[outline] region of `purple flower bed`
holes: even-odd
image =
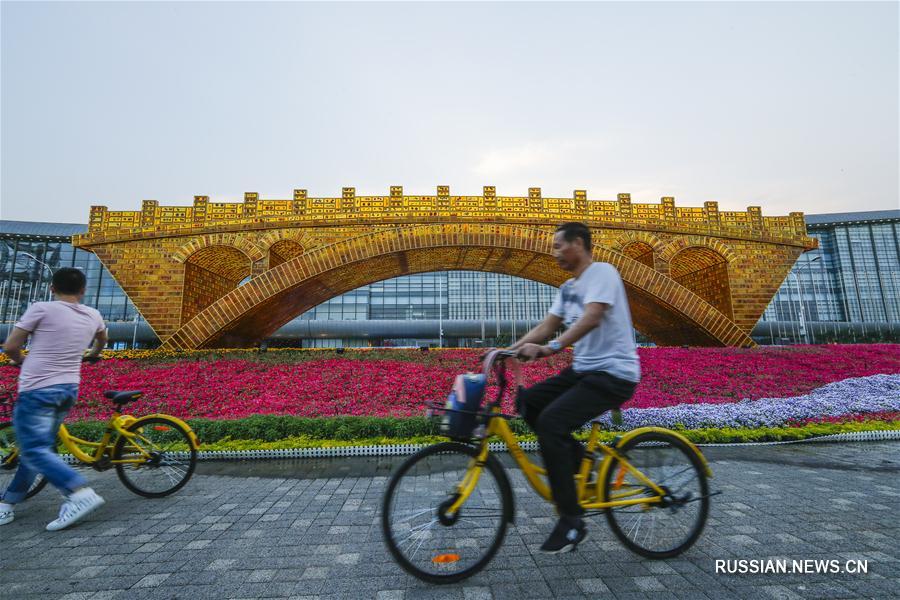
[[[659,408],[626,408],[622,410],[623,425],[619,429],[630,429],[642,426],[682,427],[686,428],[757,427],[772,427],[784,425],[790,421],[900,411],[900,375],[874,375],[867,377],[851,378],[823,386],[806,395],[787,398],[764,398],[756,400],[745,399],[730,404],[683,404]],[[608,413],[599,418],[607,427],[611,426],[611,418]]]

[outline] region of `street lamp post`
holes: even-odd
[[[820,256],[816,256],[795,271],[791,270],[788,274],[793,278],[798,290],[799,302],[799,310],[800,332],[807,344],[811,343],[805,320],[805,313],[803,305],[803,291],[800,278],[797,275],[802,269],[807,267],[821,258]]]
[[[43,267],[41,272],[43,275],[43,268],[45,268],[49,271],[51,280],[52,282],[53,270],[49,265],[32,254],[25,251],[19,250],[16,254],[16,259],[17,261],[19,256],[24,256],[33,260]],[[22,288],[20,280],[19,284],[18,295],[16,302],[16,306],[18,307],[20,301]],[[6,327],[6,335],[12,327],[7,323],[5,323]],[[49,300],[50,288],[48,283],[47,296]],[[38,288],[40,288],[40,280],[38,283]],[[10,286],[10,293],[13,287]],[[18,314],[15,318],[18,319]],[[29,300],[31,295],[29,294]]]
[[[803,304],[802,289],[800,288],[799,279],[794,272],[789,272],[789,275],[793,278],[794,282],[798,289],[799,317],[799,337],[808,344],[809,343],[808,336],[805,324],[805,320]]]
[[[516,319],[516,305],[511,303],[511,343],[515,343],[517,338]]]
[[[134,318],[134,324],[132,344],[131,348],[135,350],[136,342],[136,335],[140,314],[136,312]]]
[[[481,274],[481,295],[480,293],[481,300],[480,305],[481,327],[481,340],[482,346],[485,342],[485,305],[487,301],[486,294],[486,276],[483,271]]]
[[[53,276],[53,270],[49,265],[32,254],[25,251],[19,251],[16,256],[25,256],[33,260],[49,271],[51,280]],[[50,294],[49,285],[48,283],[47,295],[48,299]],[[40,282],[39,283],[38,287],[40,291]],[[35,298],[38,296],[36,294]],[[43,268],[42,271],[43,274]]]
[[[439,348],[442,348],[443,335],[442,322],[442,304],[443,300],[442,289],[442,282],[443,280],[439,272],[438,283],[438,290],[439,296],[438,300],[439,334]]]
[[[49,271],[51,282],[53,275],[53,270],[49,265],[32,254],[24,251],[19,251],[17,256],[25,256],[33,260]],[[49,301],[50,293],[50,286],[48,282],[47,294],[47,298]],[[40,290],[40,286],[42,282],[38,281],[38,293]],[[35,294],[35,299],[37,298],[38,294]],[[43,274],[43,268],[42,271]]]

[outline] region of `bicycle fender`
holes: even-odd
[[[670,429],[659,427],[648,426],[638,428],[630,431],[622,435],[616,446],[617,449],[629,440],[643,433],[652,432],[658,432],[674,436],[691,448],[700,460],[703,466],[707,477],[712,478],[713,474],[708,462],[697,446],[680,433]]]
[[[153,418],[162,418],[170,420],[174,422],[186,431],[191,444],[194,450],[199,450],[200,446],[200,441],[190,426],[184,421],[171,415],[165,414],[151,414],[136,419],[136,423]]]

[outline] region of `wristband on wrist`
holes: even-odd
[[[558,339],[555,339],[548,342],[547,346],[555,353],[557,353],[561,351],[562,347]]]

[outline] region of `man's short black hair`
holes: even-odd
[[[54,289],[57,293],[70,295],[79,294],[83,292],[86,286],[86,278],[83,272],[77,268],[66,267],[58,269],[53,275],[52,282]]]
[[[577,238],[579,238],[583,241],[584,247],[589,254],[591,251],[591,233],[589,229],[585,224],[578,222],[568,222],[559,226],[556,230],[556,232],[563,232],[563,238],[570,243]]]

